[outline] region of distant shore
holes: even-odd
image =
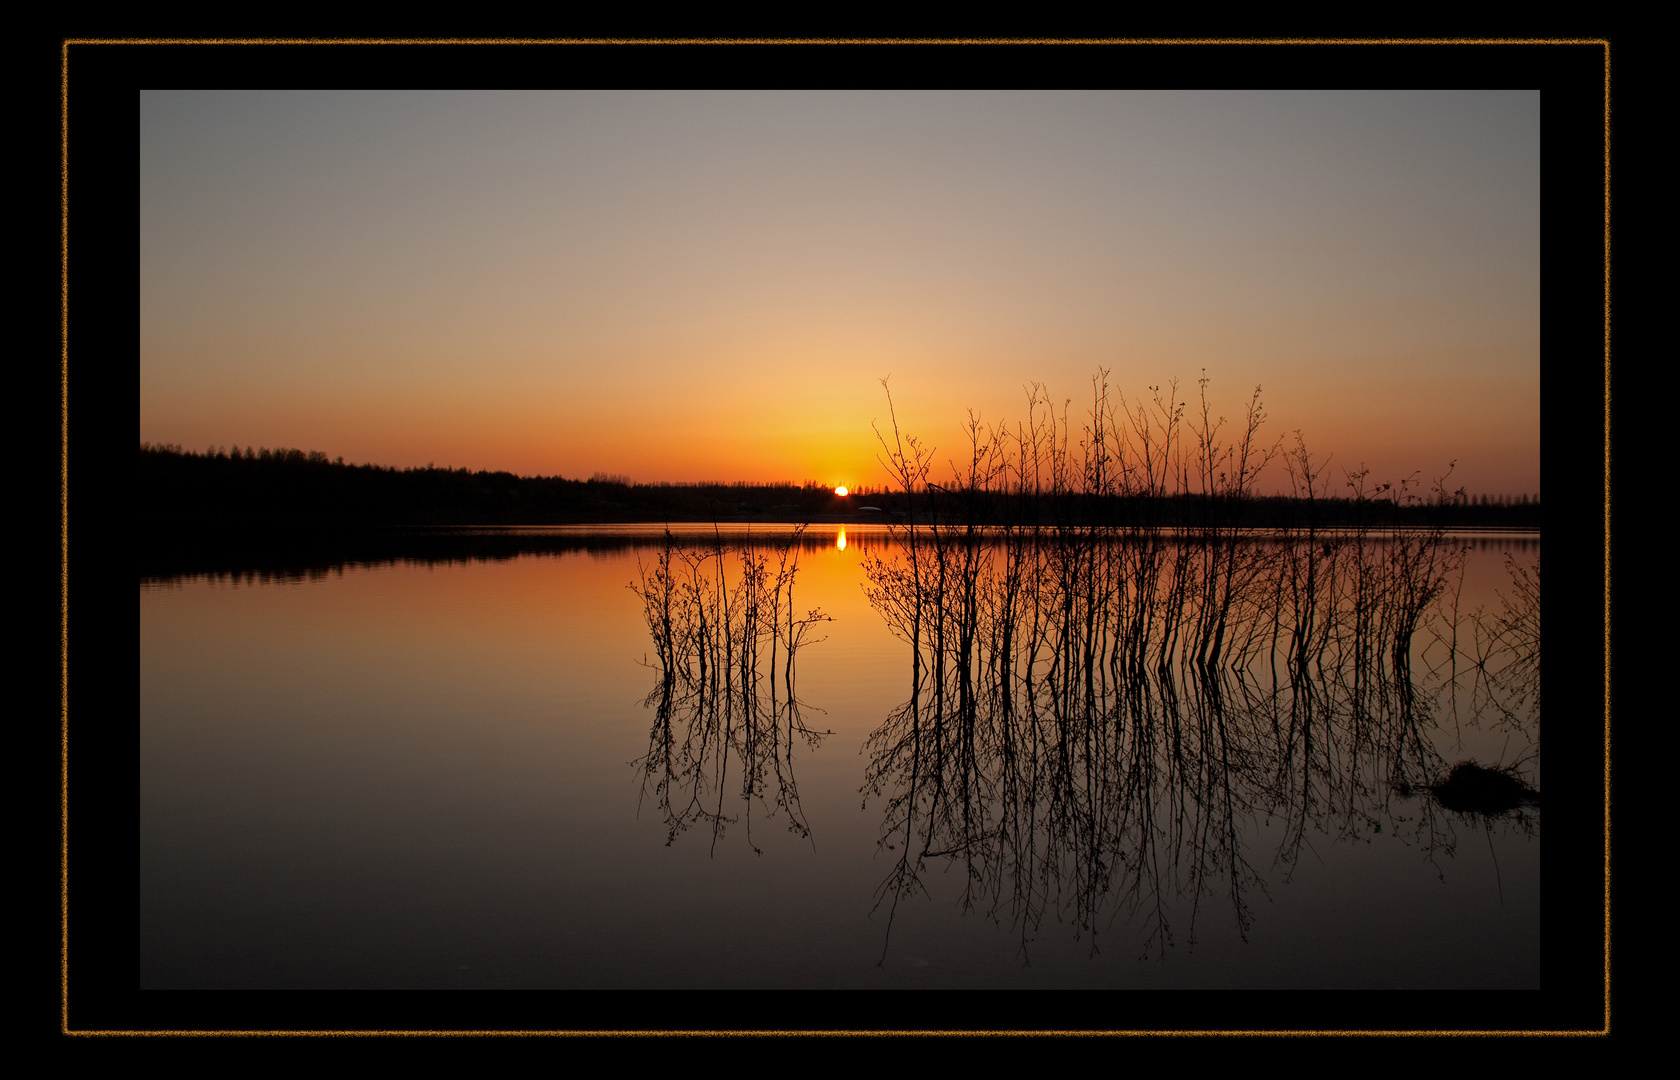
[[[1187,494],[1160,496],[1096,496],[1073,492],[970,491],[940,488],[911,492],[864,489],[844,496],[818,484],[632,484],[616,480],[580,480],[441,468],[399,469],[349,464],[296,450],[263,451],[249,456],[213,455],[142,445],[135,494],[135,515],[148,531],[175,533],[204,531],[306,533],[436,526],[470,527],[658,523],[888,523],[1186,528],[1226,527],[1265,528],[1426,527],[1465,529],[1539,529],[1541,504],[1530,500],[1495,502],[1253,496],[1233,499]]]
[[[910,493],[875,490],[841,496],[820,484],[632,484],[616,480],[580,480],[434,468],[401,470],[337,462],[298,451],[266,451],[246,457],[184,453],[173,447],[142,447],[132,518],[137,525],[130,546],[142,581],[161,581],[197,573],[308,576],[348,565],[404,560],[506,559],[529,553],[613,549],[659,542],[657,526],[670,524],[689,537],[705,525],[737,539],[755,527],[773,531],[793,525],[949,527],[1142,530],[1191,533],[1235,529],[1269,532],[1441,529],[1457,531],[1533,532],[1541,528],[1538,502],[1492,503],[1254,497],[1231,500],[1192,495],[1095,497],[1073,492],[1027,494],[1003,491],[920,490]],[[809,535],[805,545],[828,546],[827,536]]]

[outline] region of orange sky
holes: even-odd
[[[798,480],[879,485],[871,421],[887,417],[879,379],[890,374],[901,421],[954,458],[967,409],[991,420],[1019,418],[1030,380],[1080,404],[1099,365],[1128,398],[1174,376],[1188,393],[1205,367],[1217,410],[1235,421],[1254,384],[1262,384],[1273,437],[1301,429],[1317,453],[1387,480],[1460,462],[1454,478],[1476,492],[1539,492],[1539,98],[1537,93],[887,93],[507,93],[147,92],[142,95],[141,439],[185,445],[296,446],[351,460],[583,476],[602,470],[643,480]]]

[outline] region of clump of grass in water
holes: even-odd
[[[1490,768],[1468,760],[1458,763],[1444,779],[1428,788],[1438,802],[1447,809],[1455,812],[1491,815],[1505,813],[1524,805],[1539,805],[1540,793],[1526,784],[1512,767]]]

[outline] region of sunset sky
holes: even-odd
[[[900,422],[954,458],[968,409],[993,422],[1021,417],[1026,382],[1043,382],[1079,416],[1098,366],[1130,400],[1175,377],[1185,400],[1205,368],[1216,409],[1234,423],[1260,383],[1273,437],[1296,431],[1337,470],[1367,463],[1378,482],[1458,466],[1454,482],[1484,494],[1540,491],[1539,98],[1538,92],[146,92],[141,95],[141,439],[184,445],[288,446],[392,466],[441,465],[584,477],[601,470],[644,481],[780,480],[883,484],[870,422],[888,415],[879,379],[889,374]]]

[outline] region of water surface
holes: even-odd
[[[1538,537],[1453,537],[1451,570],[1399,649],[1391,607],[1417,573],[1380,537],[1214,546],[1158,537],[1145,544],[918,547],[913,575],[906,545],[880,528],[823,526],[790,543],[788,530],[755,528],[755,541],[685,529],[667,551],[661,529],[619,529],[546,552],[344,565],[305,573],[180,575],[141,583],[141,985],[189,988],[755,988],[1538,987],[1540,808],[1454,811],[1429,791],[1457,761],[1510,765],[1538,789],[1538,706],[1496,634],[1539,550]],[[730,647],[755,559],[768,568],[759,596],[796,563],[791,599],[754,615],[750,656]],[[709,638],[660,633],[656,609],[711,617]],[[799,646],[790,667],[782,627],[792,612]]]

